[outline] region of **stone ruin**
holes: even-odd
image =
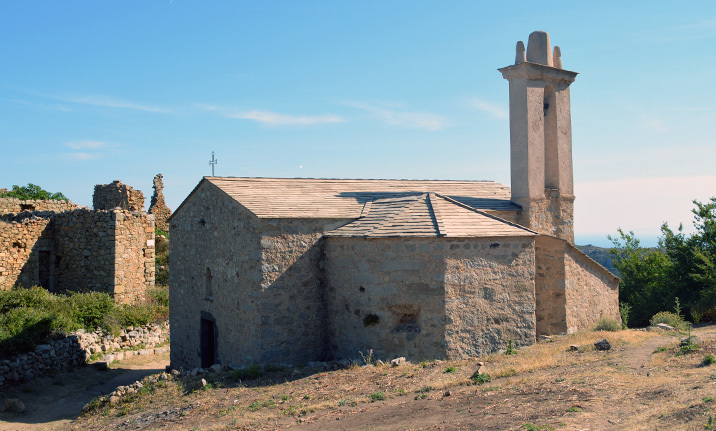
[[[154,176],[153,184],[154,192],[151,199],[150,207],[148,211],[151,214],[155,215],[155,224],[156,228],[166,232],[169,232],[169,224],[167,220],[172,214],[171,210],[166,205],[163,193],[163,176],[161,173]]]
[[[93,206],[95,210],[111,210],[117,208],[130,211],[144,211],[144,196],[142,192],[134,189],[130,186],[123,184],[118,179],[111,183],[103,185],[96,185],[94,189],[93,200]]]
[[[155,223],[153,215],[143,212],[143,193],[117,181],[110,184],[96,186],[93,198],[94,210],[65,201],[41,200],[24,201],[12,198],[0,198],[0,290],[9,290],[18,285],[26,287],[38,285],[54,292],[79,291],[94,291],[110,293],[119,303],[133,303],[143,300],[147,289],[155,285]]]

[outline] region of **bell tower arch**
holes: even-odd
[[[573,213],[574,192],[573,184],[570,92],[569,87],[578,73],[562,69],[561,51],[558,45],[551,49],[549,35],[541,30],[530,34],[526,50],[523,41],[517,42],[515,64],[498,70],[509,83],[511,174],[511,200],[523,207],[519,223],[538,232],[574,242]]]

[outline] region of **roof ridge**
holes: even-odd
[[[434,199],[436,195],[434,192],[429,192],[427,195],[427,202],[429,209],[430,214],[437,231],[438,236],[445,236],[447,231],[447,230],[438,207],[434,205],[432,199]]]

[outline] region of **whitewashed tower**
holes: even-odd
[[[561,53],[558,45],[551,51],[549,35],[541,30],[530,34],[526,51],[522,40],[517,43],[515,64],[498,70],[509,83],[511,161],[511,200],[523,207],[519,223],[539,232],[574,242],[573,213],[574,192],[573,183],[570,96],[569,86],[575,80],[577,73],[562,69]]]

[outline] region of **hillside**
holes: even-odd
[[[394,367],[387,365],[330,370],[314,367],[212,373],[146,381],[140,391],[111,406],[107,404],[79,418],[71,424],[71,429],[118,430],[142,429],[250,430],[304,429],[309,430],[407,430],[463,430],[474,429],[497,430],[612,429],[618,430],[651,429],[685,430],[710,428],[716,414],[714,395],[716,365],[703,365],[705,354],[716,355],[716,327],[702,327],[693,332],[703,340],[695,353],[681,353],[678,334],[629,330],[614,333],[588,332],[559,337],[520,350],[514,355],[497,354],[480,359],[492,380],[478,384],[470,378],[478,367],[477,360],[421,362]],[[592,342],[605,337],[613,344],[612,350],[596,351]],[[202,389],[192,390],[202,378],[209,383]]]

